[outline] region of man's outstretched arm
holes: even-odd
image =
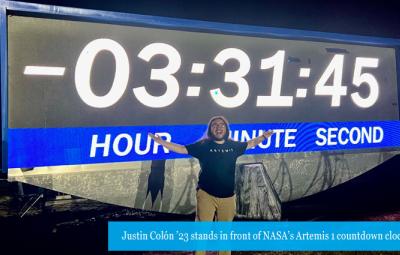
[[[160,144],[164,147],[168,149],[177,153],[184,154],[188,154],[188,152],[185,146],[178,144],[166,141],[162,139],[158,136],[151,133],[147,134],[156,142]]]
[[[263,134],[257,137],[252,139],[247,142],[247,148],[245,149],[249,149],[252,148],[256,146],[264,140],[271,136],[273,134],[273,130],[267,130],[269,131],[264,131]]]

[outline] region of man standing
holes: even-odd
[[[229,139],[229,124],[225,117],[221,116],[214,116],[209,122],[207,132],[207,137],[195,143],[185,146],[163,140],[161,138],[150,133],[149,136],[157,142],[168,149],[178,153],[191,155],[199,160],[201,169],[199,177],[197,192],[197,199],[196,220],[201,221],[213,221],[214,217],[218,221],[232,221],[236,212],[236,199],[234,191],[235,181],[235,171],[236,161],[238,157],[244,154],[245,150],[254,147],[273,134],[272,130],[266,131],[260,136],[246,142],[239,142]]]

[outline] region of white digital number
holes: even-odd
[[[221,92],[220,88],[214,89],[210,91],[211,96],[214,101],[221,106],[227,108],[232,108],[237,107],[243,104],[247,99],[249,95],[249,86],[247,82],[243,77],[249,72],[250,68],[250,60],[246,53],[240,49],[234,48],[227,48],[218,53],[214,60],[214,61],[220,65],[222,65],[229,59],[236,59],[239,63],[239,67],[236,71],[232,72],[225,72],[224,82],[231,82],[236,84],[238,89],[236,96],[228,97]]]
[[[357,57],[355,64],[353,80],[353,84],[358,87],[363,83],[366,83],[369,87],[369,96],[365,98],[361,97],[358,92],[352,93],[351,96],[352,99],[355,104],[362,108],[367,108],[373,105],[377,101],[379,94],[379,87],[378,83],[376,79],[372,74],[368,73],[361,73],[363,67],[376,68],[378,67],[379,60],[376,58],[369,58]]]
[[[165,107],[171,104],[175,101],[179,94],[179,84],[177,80],[173,75],[177,72],[180,67],[181,63],[181,58],[179,52],[173,47],[167,44],[163,43],[152,43],[142,49],[138,55],[138,57],[148,62],[149,62],[152,57],[159,54],[163,55],[167,57],[169,62],[167,66],[161,69],[152,69],[150,79],[153,80],[160,80],[164,82],[166,86],[166,90],[164,94],[160,96],[153,96],[149,94],[144,86],[138,87],[133,89],[133,93],[140,102],[148,107],[157,108]]]
[[[342,75],[343,69],[344,55],[336,54],[332,59],[330,63],[315,86],[315,95],[319,95],[332,96],[331,105],[333,107],[339,107],[340,105],[341,96],[345,96],[347,93],[347,87],[342,85]],[[333,73],[333,85],[328,85],[326,84],[328,80]]]
[[[267,69],[274,68],[272,81],[271,94],[270,96],[257,96],[257,100],[256,105],[259,106],[293,106],[293,96],[281,96],[281,88],[282,84],[283,70],[285,55],[285,51],[279,50],[276,54],[271,57],[267,58],[261,60],[261,69],[263,70]]]
[[[129,76],[129,62],[128,57],[123,47],[118,43],[110,39],[105,39],[103,38],[94,40],[85,46],[78,58],[75,70],[75,84],[78,94],[83,101],[90,106],[97,108],[106,108],[116,103],[122,96],[126,89]],[[91,72],[94,60],[97,54],[104,50],[111,52],[115,59],[115,71],[113,83],[108,93],[103,96],[98,96],[93,93],[90,82]]]

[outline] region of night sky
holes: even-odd
[[[318,31],[398,38],[400,37],[400,23],[399,6],[393,1],[290,1],[285,0],[273,1],[212,1],[208,0],[198,1],[172,0],[137,0],[133,1],[123,0],[102,1],[54,0],[35,0],[30,2],[64,6],[132,13],[159,16],[242,24]]]

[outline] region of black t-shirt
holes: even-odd
[[[200,163],[201,169],[199,179],[198,187],[202,189],[211,195],[221,198],[230,197],[234,195],[235,173],[235,167],[237,158],[245,152],[247,146],[247,142],[238,142],[230,140],[225,141],[223,144],[218,144],[211,140],[202,140],[200,141],[186,146],[188,154],[198,159]]]

